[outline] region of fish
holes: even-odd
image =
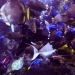
[[[65,23],[66,25],[73,26],[75,25],[75,20],[73,18],[69,18],[67,14],[66,16],[66,13],[62,14],[58,14],[54,17],[54,21],[52,21],[56,24],[60,23],[61,22]]]
[[[40,14],[39,13],[32,9],[30,9],[30,17],[35,18],[39,18]]]
[[[52,55],[52,54],[56,52],[56,49],[53,49],[52,46],[53,45],[51,45],[48,43],[40,49],[37,49],[35,46],[31,45],[32,46],[28,49],[30,50],[26,50],[25,48],[25,53],[30,53],[31,54],[30,57],[30,61],[32,61],[36,59],[39,55],[43,57],[43,58],[47,58]]]
[[[18,58],[20,59],[14,61],[11,66],[12,68],[12,70],[18,70],[22,68],[24,64],[23,59],[23,57]]]
[[[40,15],[41,14],[36,11],[32,9],[28,8],[26,10],[26,19],[29,20],[30,20],[31,16],[33,18],[39,18]]]
[[[25,24],[28,25],[29,29],[34,33],[36,33],[37,29],[35,19],[34,18],[30,18],[30,20],[27,20]]]
[[[6,24],[10,26],[10,24],[23,24],[25,21],[25,17],[26,11],[25,6],[21,1],[15,0],[10,0],[7,2],[1,7],[0,12],[0,18],[4,20],[6,23]],[[7,9],[6,10],[6,8],[7,8]]]
[[[19,39],[24,37],[26,36],[19,33],[14,32],[10,32],[6,35],[5,36],[6,38],[11,39]]]
[[[0,12],[0,20],[4,21],[6,24],[6,25],[10,26],[11,24],[16,25],[16,24],[20,25],[24,25],[26,21],[26,19],[29,20],[30,18],[30,14],[32,18],[33,17],[38,17],[39,16],[38,13],[37,13],[29,8],[25,8],[25,6],[21,1],[15,0],[9,0],[1,7]],[[7,8],[7,9],[6,10],[6,8]]]
[[[29,71],[30,69],[31,68],[35,66],[40,64],[42,60],[43,59],[37,59],[33,61],[28,68]]]
[[[62,50],[66,50],[68,47],[68,45],[66,44],[64,45],[60,48],[58,49]]]
[[[27,5],[27,6],[36,11],[40,11],[40,12],[44,10],[47,10],[49,8],[45,8],[47,7],[42,3],[41,3],[37,0],[31,0],[25,4]]]
[[[69,25],[73,25],[74,27],[75,21],[75,12],[74,14],[75,10],[75,4],[74,4],[70,6],[64,13],[58,14],[54,17],[54,22],[56,23],[63,22]]]

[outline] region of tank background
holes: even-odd
[[[53,6],[53,8],[50,14],[50,18],[53,14],[53,11],[56,10],[58,10],[58,7],[63,6],[60,4],[62,1],[66,1],[64,0],[38,0],[40,1],[44,3],[44,4],[48,4]],[[6,39],[4,40],[0,40],[0,62],[2,60],[5,55],[4,53],[7,49],[8,51],[8,48],[6,46],[8,42],[9,41],[11,40]],[[1,20],[0,23],[0,36],[3,35],[7,34],[10,30],[11,32],[11,29],[5,25],[5,22],[4,24]],[[6,0],[0,0],[0,7],[5,3],[8,1]],[[44,72],[43,72],[42,70],[43,74],[44,75],[44,74],[45,73],[45,74],[46,75],[46,74],[50,75],[47,73],[49,72],[49,73],[52,71],[52,69],[50,72],[48,70],[50,68],[46,67],[47,69],[44,71],[48,71],[46,73]],[[72,5],[73,4],[73,0],[69,0],[69,3],[67,4]],[[24,4],[28,1],[30,0],[21,0]],[[18,42],[13,41],[13,43],[11,42],[9,43],[13,44]],[[34,74],[32,70],[29,71],[33,74],[36,75],[35,72]],[[19,75],[17,74],[12,74],[15,75]],[[39,72],[41,72],[40,69]],[[61,10],[60,8],[59,11]],[[37,72],[38,74],[38,69]],[[29,75],[31,74],[26,74]],[[51,2],[52,2],[52,3],[51,4]],[[63,3],[62,2],[62,4],[63,4]],[[57,8],[56,9],[56,7],[57,7]],[[5,44],[6,44],[6,45],[5,46]],[[11,49],[10,48],[10,50],[11,50]],[[22,73],[22,75],[23,75],[23,74]],[[75,74],[74,73],[74,75],[75,75]]]

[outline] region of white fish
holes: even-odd
[[[51,46],[48,42],[45,46],[38,51],[35,47],[31,45],[32,46],[34,50],[34,54],[31,60],[33,60],[39,55],[45,58],[49,57],[50,56],[57,51],[55,50],[57,49],[53,49],[52,44]]]
[[[11,66],[12,68],[12,70],[18,70],[22,68],[24,64],[23,59],[23,57],[18,58],[20,59],[14,61]]]

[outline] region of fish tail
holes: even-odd
[[[26,15],[28,20],[30,20],[30,8],[28,8],[27,11]]]

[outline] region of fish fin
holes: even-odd
[[[68,45],[66,43],[64,46],[61,47],[64,48],[66,47],[67,49]]]
[[[54,50],[53,49],[52,45],[48,43],[46,45],[41,48],[39,52],[46,52]]]
[[[43,47],[41,48],[39,52],[41,56],[46,57],[50,56],[51,55],[55,52],[56,52],[56,49],[53,49],[52,45],[48,43]]]
[[[28,8],[27,11],[27,19],[30,20],[30,8]]]
[[[34,50],[34,54],[31,60],[32,60],[36,59],[39,54],[38,50],[32,45],[30,46],[32,46]]]
[[[60,48],[58,49],[63,50],[69,47],[68,46],[68,45],[66,44],[64,45]]]

